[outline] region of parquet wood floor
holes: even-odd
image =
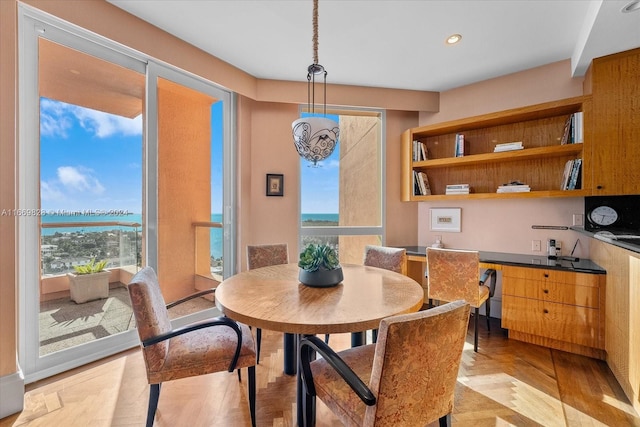
[[[481,329],[479,353],[473,353],[473,326],[469,331],[458,378],[455,405],[452,421],[454,426],[640,426],[640,421],[606,364],[601,361],[507,339],[496,319],[490,333]],[[114,356],[27,386],[24,412],[0,420],[0,426],[143,426],[145,421],[148,395],[144,364],[139,349],[133,349]],[[155,426],[159,427],[204,426],[236,427],[250,425],[246,388],[246,371],[243,371],[243,381],[239,384],[236,373],[220,373],[163,384]],[[261,359],[257,372],[257,410],[258,426],[288,427],[295,424],[295,378],[283,374],[282,334],[264,330]],[[332,427],[342,424],[318,401],[317,426]],[[349,345],[349,334],[331,335],[331,345],[338,350]]]

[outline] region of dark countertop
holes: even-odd
[[[604,235],[597,233],[591,232],[586,230],[582,227],[575,226],[571,226],[570,229],[590,237],[610,244],[616,246],[638,253],[640,253],[640,239],[627,240],[615,239],[609,238]],[[638,232],[633,232],[633,231],[628,234],[638,234]]]
[[[491,263],[496,264],[560,270],[596,274],[606,274],[606,270],[588,259],[579,259],[579,261],[572,261],[556,259],[557,260],[549,259],[545,256],[481,251],[479,251],[480,261],[486,263]],[[426,246],[404,246],[408,255],[426,256]]]

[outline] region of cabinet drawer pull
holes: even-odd
[[[548,295],[549,291],[548,289],[544,289],[543,291],[546,295],[547,293]]]
[[[545,278],[548,278],[549,276],[546,272],[544,275]]]
[[[543,309],[543,313],[545,314],[549,313],[548,309]]]

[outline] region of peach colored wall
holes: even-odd
[[[426,245],[434,242],[434,236],[442,235],[445,246],[519,253],[537,253],[531,251],[531,239],[541,240],[544,246],[548,237],[562,240],[565,250],[570,251],[578,236],[572,231],[550,232],[546,230],[532,230],[530,225],[572,225],[572,213],[583,213],[583,198],[553,198],[543,199],[473,200],[449,202],[443,201],[419,204],[419,245]],[[441,94],[441,111],[434,114],[420,113],[420,126],[449,120],[582,95],[583,78],[571,78],[570,60],[566,60],[447,91]],[[429,211],[430,207],[462,207],[463,226],[461,233],[430,232]],[[588,239],[582,238],[576,253],[583,258],[589,255]]]
[[[243,190],[249,192],[249,197],[243,193],[242,198],[245,202],[243,208],[243,232],[238,242],[242,269],[246,269],[246,246],[251,244],[288,243],[289,257],[292,262],[297,260],[298,255],[297,242],[299,194],[298,176],[299,170],[299,158],[293,144],[291,133],[291,122],[298,117],[298,106],[293,104],[284,104],[260,102],[252,102],[250,117],[250,143],[244,136],[240,140],[241,150],[251,150],[248,154],[244,153],[242,160],[248,161],[249,171],[242,165],[240,184]],[[266,177],[267,173],[284,174],[284,196],[266,196]],[[249,186],[242,178],[251,180]]]
[[[470,117],[482,114],[582,95],[583,91],[583,77],[572,78],[570,59],[546,65],[453,89],[440,94],[440,108],[438,113],[420,112],[420,126],[447,121],[459,118]]]
[[[2,32],[0,36],[0,209],[14,210],[16,197],[15,188],[16,183],[15,174],[16,134],[16,101],[17,81],[16,77],[17,59],[17,40],[16,2],[0,1],[0,27]],[[17,341],[17,329],[16,318],[17,312],[16,259],[15,249],[17,228],[16,217],[9,215],[1,215],[0,221],[0,377],[15,373],[17,369],[16,359]]]
[[[195,236],[193,223],[197,221],[210,221],[211,203],[211,187],[209,178],[211,170],[211,110],[212,98],[168,81],[160,79],[158,87],[159,134],[158,155],[158,274],[165,300],[174,301],[194,292]]]

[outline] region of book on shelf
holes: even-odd
[[[581,188],[581,169],[582,159],[568,160],[565,165],[561,186],[561,190],[572,190]]]
[[[583,112],[577,112],[570,115],[567,119],[565,123],[563,134],[561,141],[561,145],[577,143],[580,143],[584,142],[584,131],[583,116]]]
[[[448,184],[447,186],[446,184],[446,189],[469,189],[470,185],[468,184]]]
[[[494,152],[502,152],[506,151],[519,150],[524,148],[521,140],[516,142],[513,142],[497,144],[496,145],[494,149]]]
[[[414,171],[414,195],[431,195],[431,192],[426,173],[422,172]]]
[[[468,188],[466,189],[446,189],[445,192],[446,195],[459,194],[470,194],[470,189]]]
[[[414,139],[413,143],[412,160],[415,161],[421,161],[428,160],[427,148],[426,147],[425,143],[422,142]]]
[[[465,143],[464,134],[456,134],[455,141],[455,157],[463,157],[465,154]]]

